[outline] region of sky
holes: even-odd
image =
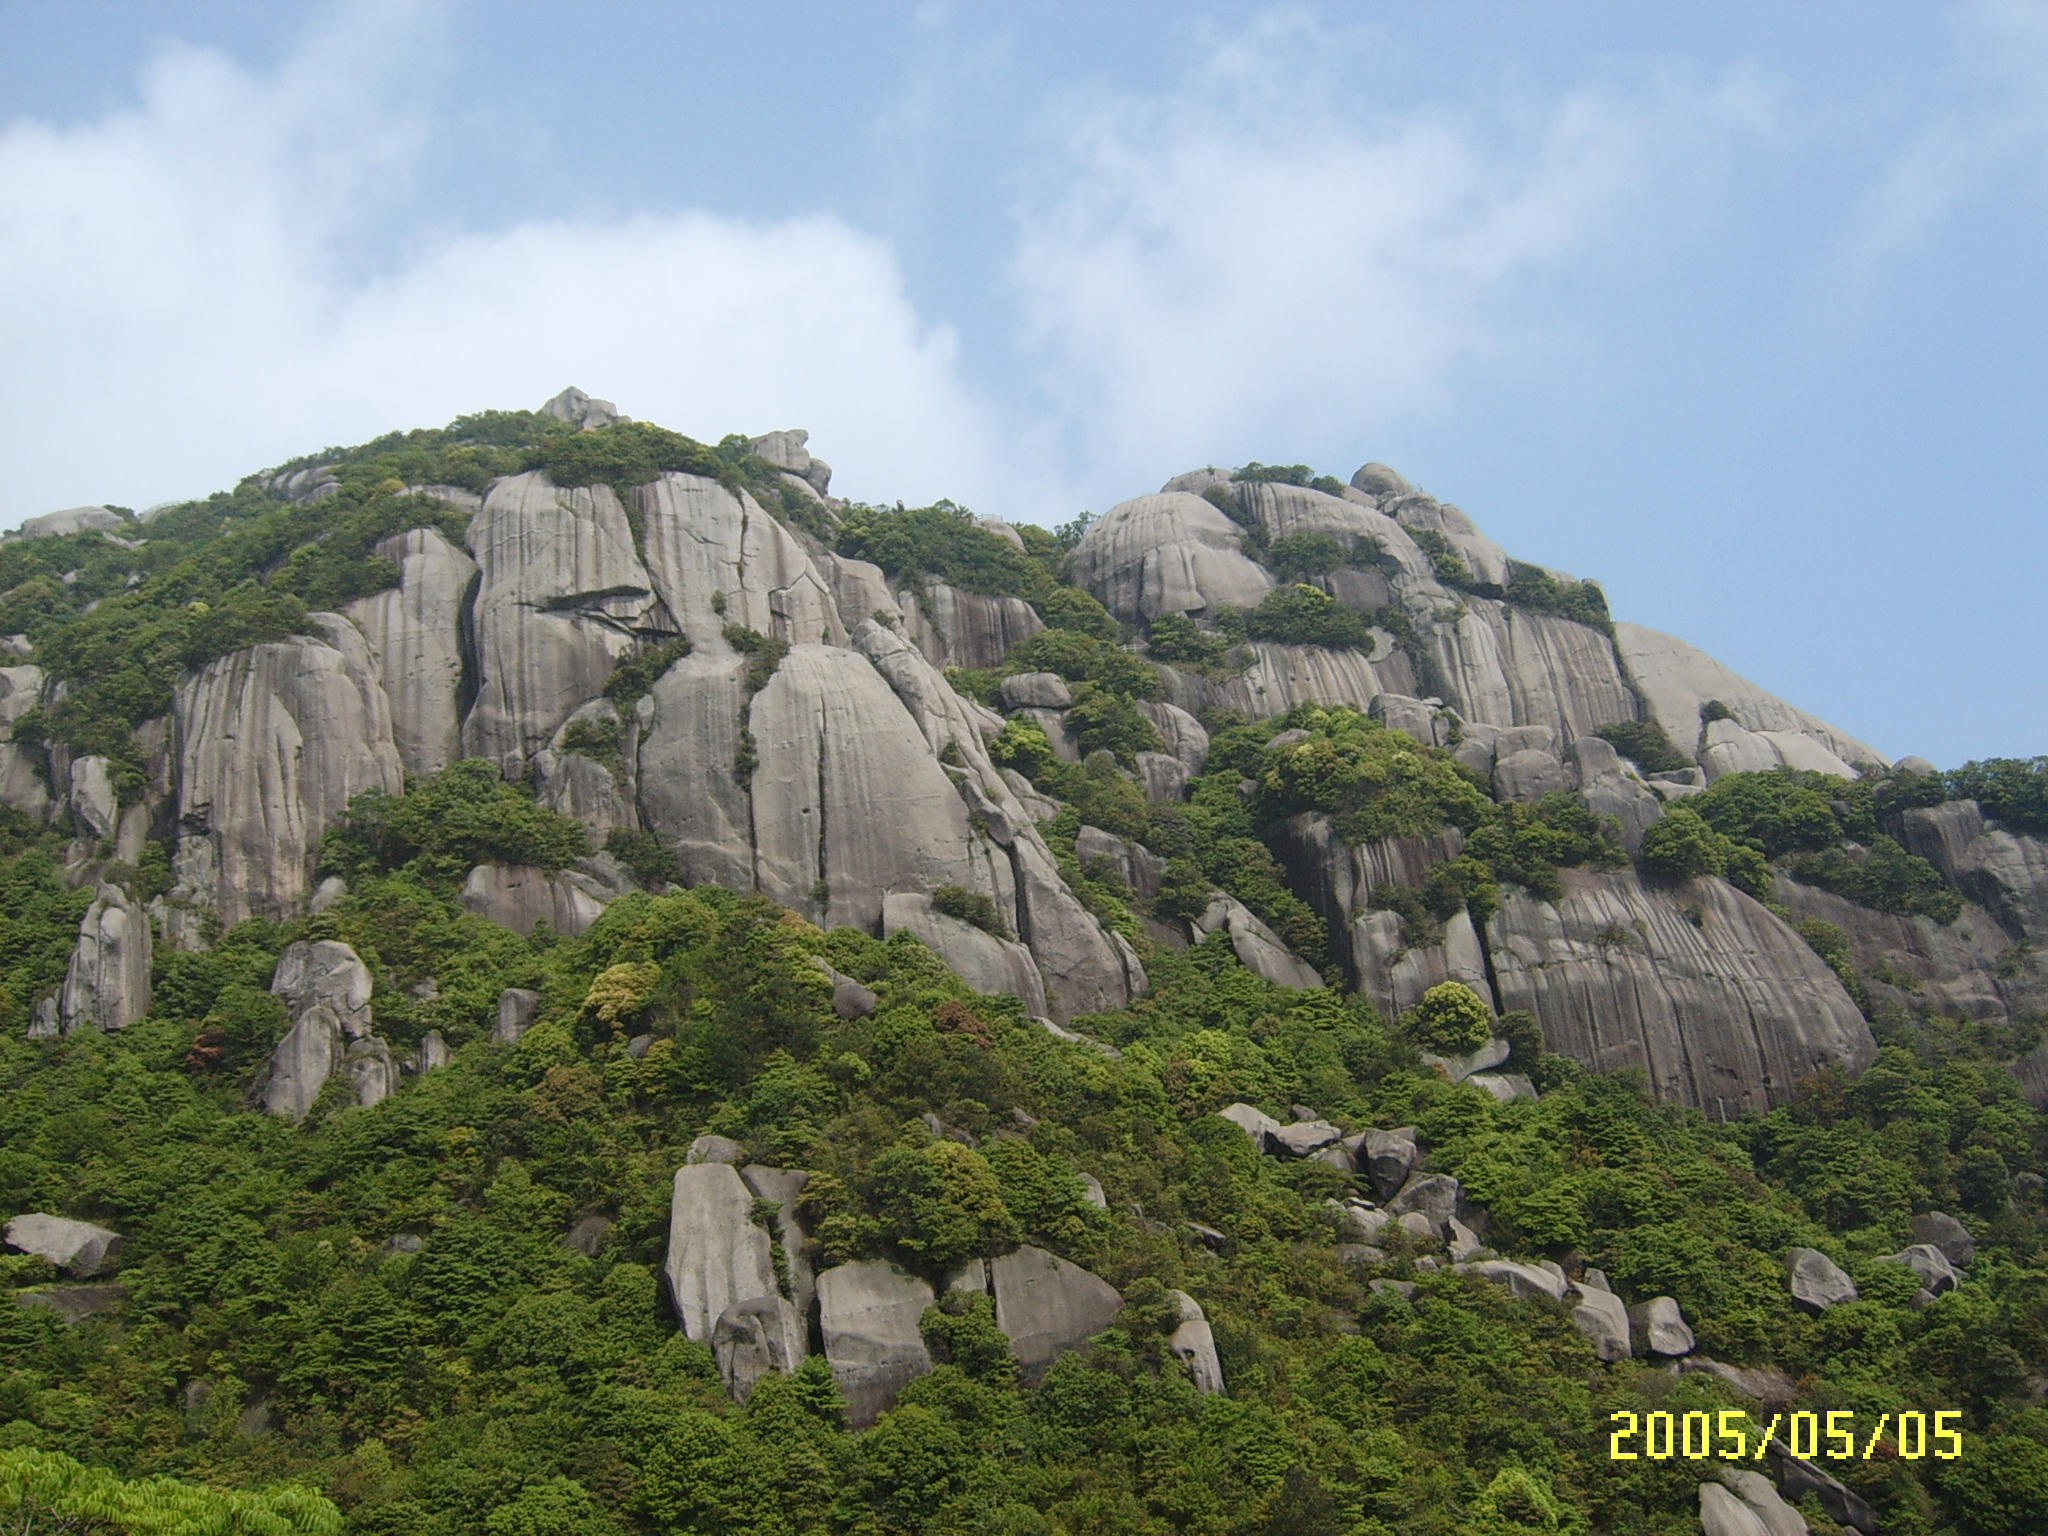
[[[525,0],[0,0],[0,526],[74,504],[145,506],[206,493],[289,457],[486,408],[532,407],[570,383],[696,438],[805,426],[842,496],[917,504],[940,497],[1049,527],[1205,464],[1304,462],[1340,477],[1376,459],[1465,510],[1518,557],[1601,580],[1616,616],[1673,632],[1882,750],[1939,762],[2048,753],[2044,507],[2048,473],[2048,3],[1480,3],[727,3]]]

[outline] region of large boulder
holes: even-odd
[[[733,1166],[725,1162],[704,1162],[683,1166],[674,1177],[669,1238],[664,1270],[670,1297],[687,1337],[707,1344],[721,1315],[735,1302],[779,1296],[769,1234],[752,1220],[754,1196]]]
[[[1599,1359],[1610,1362],[1630,1359],[1633,1355],[1629,1312],[1619,1298],[1600,1288],[1579,1285],[1571,1288],[1576,1298],[1571,1315],[1575,1326],[1587,1337]]]
[[[903,616],[903,631],[935,665],[980,668],[995,666],[1015,647],[1046,627],[1034,609],[1023,598],[974,593],[939,582],[928,582],[922,589],[902,588],[893,594]]]
[[[399,1085],[399,1071],[387,1042],[374,1036],[349,1042],[344,1052],[344,1061],[358,1105],[368,1107],[381,1102],[395,1093]]]
[[[1243,666],[1224,677],[1212,678],[1166,666],[1161,669],[1171,706],[1186,712],[1236,709],[1253,719],[1272,718],[1305,701],[1366,709],[1377,696],[1408,693],[1419,686],[1412,661],[1387,635],[1383,644],[1376,635],[1373,650],[1334,650],[1317,646],[1292,646],[1261,642],[1240,647],[1233,655]]]
[[[1237,1102],[1217,1111],[1218,1116],[1235,1124],[1247,1134],[1261,1153],[1275,1150],[1278,1144],[1276,1139],[1283,1128],[1281,1123],[1248,1103]]]
[[[868,1427],[893,1404],[903,1384],[931,1369],[931,1358],[921,1335],[920,1320],[935,1298],[930,1285],[881,1261],[861,1261],[825,1270],[817,1276],[819,1320],[824,1352],[846,1404],[847,1425],[856,1429]]]
[[[1691,1354],[1696,1346],[1696,1341],[1677,1301],[1669,1296],[1660,1296],[1628,1308],[1628,1319],[1636,1353],[1674,1358]]]
[[[1547,1268],[1503,1259],[1495,1259],[1458,1263],[1453,1267],[1460,1273],[1475,1275],[1505,1287],[1520,1299],[1564,1300],[1568,1285],[1562,1274]]]
[[[1418,1157],[1415,1127],[1402,1127],[1390,1131],[1368,1130],[1356,1155],[1358,1169],[1367,1175],[1376,1196],[1383,1201],[1390,1200],[1406,1183]]]
[[[1073,1349],[1111,1325],[1123,1303],[1114,1286],[1085,1270],[1042,1249],[1027,1245],[989,1263],[989,1278],[994,1292],[997,1324],[1009,1339],[1026,1385],[1037,1386],[1058,1354]]]
[[[28,518],[7,537],[22,539],[61,537],[88,531],[109,532],[124,528],[129,520],[108,506],[97,505],[72,508]]]
[[[500,994],[492,1038],[500,1044],[514,1044],[531,1026],[538,1015],[541,1002],[540,993],[529,989],[506,988]]]
[[[118,826],[120,809],[107,758],[99,755],[88,755],[75,759],[71,765],[68,801],[76,830],[81,837],[94,840],[114,838]]]
[[[1851,1277],[1823,1253],[1809,1248],[1795,1247],[1788,1252],[1786,1263],[1788,1287],[1793,1300],[1807,1310],[1818,1313],[1838,1304],[1858,1299],[1858,1291]]]
[[[1069,708],[1073,702],[1068,683],[1057,674],[1049,672],[1031,672],[1012,675],[1003,679],[998,688],[998,694],[1002,707],[1007,711],[1028,708],[1063,710]]]
[[[97,1273],[117,1258],[121,1241],[118,1233],[98,1225],[33,1211],[9,1220],[5,1230],[6,1245],[20,1251],[41,1257],[71,1274],[82,1277]]]
[[[1911,1234],[1916,1244],[1933,1244],[1952,1265],[1966,1266],[1974,1259],[1976,1251],[1975,1240],[1961,1222],[1944,1212],[1927,1212],[1912,1217]]]
[[[770,1201],[775,1206],[774,1236],[782,1251],[789,1292],[800,1318],[807,1318],[815,1298],[815,1275],[805,1251],[807,1236],[799,1220],[796,1203],[811,1176],[808,1172],[754,1164],[741,1167],[741,1178],[756,1199]]]
[[[16,720],[40,703],[44,679],[42,669],[32,665],[0,667],[0,802],[40,820],[48,810],[50,797],[31,746],[14,744],[10,736]]]
[[[1958,1280],[1957,1273],[1940,1248],[1930,1244],[1915,1244],[1898,1253],[1885,1256],[1892,1261],[1900,1263],[1911,1269],[1920,1280],[1923,1289],[1936,1297],[1956,1287]]]
[[[1853,1527],[1865,1536],[1877,1536],[1879,1524],[1875,1511],[1865,1499],[1811,1462],[1792,1456],[1782,1440],[1773,1440],[1770,1447],[1771,1457],[1783,1494],[1792,1501],[1803,1501],[1809,1494],[1816,1499],[1825,1513],[1839,1524]]]
[[[1417,1173],[1411,1176],[1385,1207],[1396,1218],[1414,1212],[1423,1215],[1433,1229],[1440,1232],[1458,1212],[1462,1191],[1460,1181],[1450,1175]]]
[[[395,794],[403,789],[403,769],[393,738],[391,713],[381,679],[360,632],[340,615],[316,614],[311,618],[320,633],[248,647],[210,663],[180,684],[176,693],[178,823],[183,830],[174,866],[179,881],[172,895],[195,907],[216,907],[224,928],[254,916],[277,922],[300,915],[312,888],[312,863],[321,838],[354,796],[372,789]]]
[[[1245,530],[1202,497],[1176,492],[1143,496],[1118,504],[1091,525],[1073,554],[1073,578],[1126,623],[1147,620],[1166,613],[1195,613],[1256,606],[1273,584],[1271,577],[1242,551]]]
[[[1168,1351],[1186,1367],[1197,1390],[1206,1394],[1220,1393],[1225,1390],[1225,1383],[1212,1332],[1200,1305],[1184,1291],[1174,1290],[1168,1293],[1180,1308],[1180,1322],[1168,1341]]]
[[[491,863],[472,867],[459,897],[465,910],[530,936],[544,924],[559,936],[574,937],[584,932],[598,919],[611,894],[594,878],[572,870],[551,871],[535,867]]]
[[[59,998],[59,1013],[66,1033],[88,1028],[110,1031],[123,1029],[148,1013],[151,1000],[152,930],[148,915],[124,890],[101,882],[83,919]]]
[[[935,951],[953,972],[978,992],[1018,996],[1028,1016],[1044,1015],[1048,1006],[1044,985],[1029,949],[1013,940],[1000,938],[962,920],[934,910],[928,895],[898,892],[883,899],[882,924],[884,937],[908,931]]]
[[[367,966],[351,946],[338,940],[296,941],[285,948],[274,971],[270,991],[283,999],[295,1020],[316,1004],[331,1008],[343,1033],[351,1040],[363,1038],[372,1030],[372,979]]]
[[[1771,1532],[1757,1513],[1735,1493],[1718,1483],[1702,1483],[1697,1486],[1700,1525],[1703,1536],[1772,1536]]]
[[[1323,986],[1322,976],[1290,949],[1272,930],[1235,898],[1215,892],[1205,913],[1195,921],[1195,928],[1204,935],[1223,928],[1228,934],[1233,950],[1244,965],[1269,982],[1295,988]]]
[[[397,1071],[386,1043],[372,1038],[372,980],[365,964],[351,946],[337,941],[297,941],[286,947],[272,976],[271,991],[283,1000],[294,1022],[276,1048],[255,1092],[266,1112],[301,1124],[334,1073],[346,1066],[359,1105],[379,1102],[397,1089]]]
[[[1758,1518],[1768,1536],[1808,1536],[1809,1528],[1803,1516],[1786,1503],[1770,1480],[1760,1473],[1731,1465],[1724,1465],[1715,1469],[1723,1485],[1738,1496]]]
[[[302,1123],[335,1070],[342,1062],[347,1044],[340,1021],[333,1009],[324,1004],[315,1004],[299,1012],[290,1028],[274,1049],[256,1094],[265,1111],[296,1124]]]
[[[393,535],[376,545],[375,556],[391,561],[399,573],[398,585],[349,604],[344,611],[362,633],[373,656],[390,705],[394,745],[406,772],[421,775],[433,773],[459,758],[464,671],[462,644],[470,586],[478,575],[478,565],[435,530],[422,528]]]
[[[789,1373],[795,1370],[805,1355],[804,1324],[795,1306],[781,1295],[753,1297],[730,1304],[720,1314],[711,1331],[711,1343],[720,1374],[735,1402],[745,1404],[759,1380],[771,1372]]]

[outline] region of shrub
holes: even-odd
[[[652,688],[674,663],[691,653],[692,644],[688,637],[679,635],[637,651],[618,663],[601,691],[622,712],[629,709]]]
[[[968,1259],[994,1256],[1015,1246],[1020,1237],[1017,1224],[1004,1203],[996,1176],[980,1153],[952,1141],[936,1140],[920,1144],[900,1144],[877,1155],[871,1170],[876,1214],[882,1239],[898,1251],[909,1266],[932,1276],[947,1273]]]
[[[1781,769],[1772,771],[1733,773],[1722,776],[1701,794],[1688,798],[1684,804],[1716,830],[1773,858],[1797,851],[1825,849],[1839,842],[1843,834],[1826,793],[1835,787],[1825,776]]]
[[[1445,981],[1429,988],[1417,1004],[1403,1017],[1403,1024],[1412,1039],[1423,1048],[1442,1055],[1467,1055],[1486,1043],[1493,1031],[1493,1015],[1483,999],[1470,987],[1461,982]]]
[[[1000,939],[1010,939],[1012,935],[993,902],[987,895],[958,885],[946,885],[934,890],[930,897],[931,906],[935,911],[969,924]]]
[[[1156,661],[1189,665],[1199,668],[1220,666],[1231,646],[1227,638],[1203,629],[1197,622],[1183,614],[1163,614],[1149,622],[1146,649],[1147,657]]]
[[[1141,699],[1157,699],[1163,691],[1157,670],[1141,657],[1092,635],[1074,630],[1047,628],[1013,648],[1003,665],[1007,673],[1050,671],[1070,682],[1094,682],[1108,690]]]
[[[1233,471],[1234,480],[1249,483],[1282,483],[1317,490],[1332,496],[1341,496],[1345,484],[1331,476],[1316,474],[1312,467],[1304,464],[1284,465],[1269,465],[1253,461]]]
[[[667,884],[682,884],[683,872],[675,856],[652,832],[615,826],[607,834],[605,850],[626,867],[643,887],[658,891]]]
[[[1121,637],[1121,629],[1114,617],[1091,595],[1079,587],[1062,585],[1053,588],[1047,595],[1035,601],[1034,605],[1047,627],[1077,632],[1107,643],[1115,643]]]
[[[728,473],[730,466],[707,445],[646,422],[626,422],[592,430],[568,432],[549,438],[540,449],[535,467],[545,470],[557,486],[580,487],[603,483],[621,489],[651,482],[668,472],[684,472],[717,479]]]
[[[1373,644],[1366,619],[1319,588],[1299,583],[1276,588],[1243,618],[1249,638],[1291,644],[1370,650]]]
[[[465,759],[415,782],[400,796],[372,790],[352,799],[342,822],[323,839],[318,870],[351,879],[410,866],[432,883],[459,882],[476,863],[495,862],[558,869],[590,851],[582,824],[539,806],[524,789],[504,781],[495,765],[480,759]]]
[[[1723,873],[1730,841],[1712,827],[1686,803],[1671,805],[1660,819],[1646,830],[1640,848],[1639,863],[1646,870],[1678,880]]]
[[[740,625],[726,625],[722,633],[727,643],[740,653],[751,659],[742,682],[750,695],[765,687],[790,649],[789,642]]]
[[[1410,537],[1430,562],[1435,577],[1442,584],[1455,590],[1465,590],[1474,584],[1471,573],[1451,539],[1439,530],[1424,528],[1408,528]]]
[[[1508,567],[1510,579],[1503,595],[1506,601],[1529,612],[1565,618],[1612,635],[1612,624],[1603,590],[1593,581],[1562,582],[1539,567],[1511,561]]]
[[[1052,583],[1044,570],[1008,540],[978,525],[968,509],[944,500],[921,508],[879,508],[853,503],[842,509],[837,553],[874,563],[894,578],[915,584],[932,577],[965,591],[1035,600],[1051,596]]]
[[[2022,832],[2048,837],[2048,756],[2028,759],[2002,758],[1972,761],[1944,776],[1948,798],[1977,800],[1986,813]]]
[[[1334,815],[1341,833],[1352,842],[1435,832],[1447,821],[1470,830],[1490,813],[1491,802],[1445,753],[1421,746],[1404,733],[1393,731],[1353,710],[1305,708],[1290,713],[1286,720],[1312,732],[1310,739],[1263,753],[1257,782],[1260,814],[1276,818],[1314,809]]]
[[[1691,760],[1671,743],[1661,724],[1654,720],[1618,722],[1600,727],[1595,734],[1613,746],[1618,754],[1633,761],[1645,773],[1680,771],[1694,766]]]
[[[1066,725],[1084,755],[1106,750],[1126,766],[1134,766],[1137,752],[1163,750],[1165,743],[1155,725],[1138,711],[1129,695],[1112,692],[1098,684],[1083,682],[1074,687],[1074,703],[1066,715]]]
[[[1058,760],[1056,751],[1042,727],[1021,715],[1008,720],[989,746],[990,757],[998,767],[1013,769],[1035,783]]]
[[[1879,835],[1860,860],[1839,847],[1799,856],[1792,863],[1793,878],[1827,889],[1869,908],[1901,915],[1926,915],[1943,924],[1953,923],[1962,911],[1962,898],[1928,861],[1907,851],[1891,837]]]

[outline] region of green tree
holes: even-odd
[[[1432,985],[1403,1019],[1404,1026],[1418,1045],[1443,1055],[1464,1055],[1480,1048],[1493,1033],[1493,1015],[1485,1002],[1471,987],[1453,980]]]

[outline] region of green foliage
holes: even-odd
[[[1257,790],[1261,812],[1276,819],[1310,809],[1331,814],[1348,841],[1431,834],[1448,822],[1470,831],[1492,812],[1491,802],[1447,754],[1425,747],[1352,709],[1313,709],[1297,710],[1287,718],[1310,737],[1263,754]]]
[[[1654,720],[1618,722],[1600,727],[1595,734],[1615,748],[1618,754],[1631,760],[1646,774],[1682,770],[1693,766],[1692,761],[1671,743],[1661,724]]]
[[[1825,888],[1869,908],[1902,915],[1926,915],[1943,924],[1953,923],[1961,913],[1964,898],[1944,881],[1930,862],[1908,852],[1891,837],[1879,835],[1860,859],[1840,847],[1799,855],[1791,863],[1795,879]]]
[[[1138,711],[1131,696],[1089,681],[1074,686],[1072,708],[1067,712],[1065,724],[1084,755],[1105,750],[1127,766],[1134,766],[1137,752],[1163,750],[1166,745],[1155,725]]]
[[[657,480],[663,473],[680,472],[720,479],[730,467],[708,446],[653,424],[637,421],[563,433],[546,438],[532,467],[545,470],[557,486],[578,487],[607,484],[621,490]]]
[[[1770,899],[1770,870],[1760,851],[1715,829],[1694,807],[1700,797],[1696,796],[1668,807],[1663,817],[1644,832],[1637,861],[1644,870],[1678,880],[1710,875],[1723,878],[1760,902]]]
[[[1318,587],[1298,583],[1279,587],[1268,593],[1257,608],[1244,615],[1245,630],[1250,639],[1297,645],[1318,645],[1330,648],[1371,650],[1373,643],[1367,619]]]
[[[1010,719],[990,744],[991,759],[999,767],[1014,769],[1035,783],[1057,760],[1056,751],[1042,727],[1036,722],[1020,715]]]
[[[629,709],[652,688],[674,663],[690,654],[693,645],[687,636],[678,635],[638,650],[617,664],[603,687],[603,695],[622,711]]]
[[[765,687],[790,649],[789,642],[778,637],[769,636],[744,626],[728,624],[723,630],[723,637],[737,652],[751,658],[742,683],[749,694],[758,692]]]
[[[1717,832],[1746,843],[1772,859],[1794,852],[1819,850],[1835,845],[1844,836],[1827,793],[1838,784],[1822,775],[1781,770],[1725,774],[1700,795],[1689,797],[1685,804]]]
[[[1304,464],[1286,465],[1268,465],[1253,461],[1233,471],[1234,480],[1249,483],[1280,483],[1318,490],[1328,495],[1340,496],[1345,488],[1344,483],[1330,476],[1316,474],[1312,467]]]
[[[1053,584],[1044,567],[1000,535],[978,525],[969,509],[944,500],[922,508],[877,508],[854,502],[841,509],[838,554],[872,562],[894,579],[917,584],[932,578],[966,591],[1031,600],[1051,599]],[[1070,608],[1082,608],[1071,599],[1061,600]],[[1086,621],[1092,629],[1098,622],[1091,614]]]
[[[1342,536],[1320,531],[1291,534],[1269,542],[1263,561],[1284,582],[1312,581],[1341,568],[1385,569],[1394,564],[1382,541],[1372,536],[1348,535]]]
[[[0,1450],[0,1514],[11,1532],[106,1532],[113,1536],[210,1536],[217,1532],[246,1532],[253,1536],[338,1536],[343,1528],[342,1514],[329,1500],[308,1489],[288,1486],[260,1493],[221,1490],[158,1476],[126,1482],[103,1469],[87,1466],[61,1453],[14,1447]]]
[[[620,861],[643,887],[657,891],[669,883],[680,884],[684,876],[674,855],[654,833],[643,830],[614,827],[607,834],[605,850]]]
[[[1493,1012],[1473,989],[1460,982],[1446,981],[1430,987],[1402,1020],[1404,1029],[1420,1047],[1445,1055],[1467,1055],[1481,1047],[1493,1033]]]
[[[1004,662],[1004,672],[1011,674],[1038,671],[1053,672],[1070,682],[1093,682],[1108,691],[1140,699],[1158,699],[1162,691],[1157,671],[1141,657],[1081,631],[1047,628],[1014,648]]]
[[[1977,800],[1985,812],[2018,831],[2048,837],[2048,756],[2029,759],[2002,758],[1972,761],[1944,776],[1945,798]]]
[[[985,894],[956,885],[944,885],[931,892],[930,901],[934,910],[975,927],[998,938],[1008,940],[1012,936],[992,900]]]
[[[1192,619],[1182,614],[1163,614],[1150,621],[1147,634],[1146,655],[1153,660],[1202,668],[1216,668],[1222,665],[1230,648],[1227,637],[1204,629]]]
[[[1004,1201],[996,1176],[978,1152],[951,1140],[931,1140],[894,1146],[875,1158],[871,1175],[881,1237],[910,1267],[941,1277],[968,1259],[993,1256],[1015,1246],[1021,1234]]]
[[[1090,594],[1077,586],[1059,585],[1035,601],[1035,606],[1048,628],[1079,632],[1102,642],[1114,643],[1120,639],[1121,629],[1112,615]]]
[[[1506,601],[1529,612],[1568,619],[1591,627],[1611,636],[1613,629],[1603,590],[1593,581],[1562,582],[1540,567],[1509,561],[1509,583],[1503,594]]]
[[[590,851],[580,823],[539,806],[523,788],[505,782],[494,765],[482,759],[464,759],[431,776],[416,780],[398,797],[373,789],[353,799],[341,823],[323,839],[318,870],[353,881],[377,873],[408,869],[429,883],[458,883],[477,863],[494,862],[558,869]]]
[[[1405,530],[1430,562],[1433,573],[1440,583],[1454,590],[1467,590],[1475,584],[1472,575],[1452,540],[1440,530],[1412,527]]]

